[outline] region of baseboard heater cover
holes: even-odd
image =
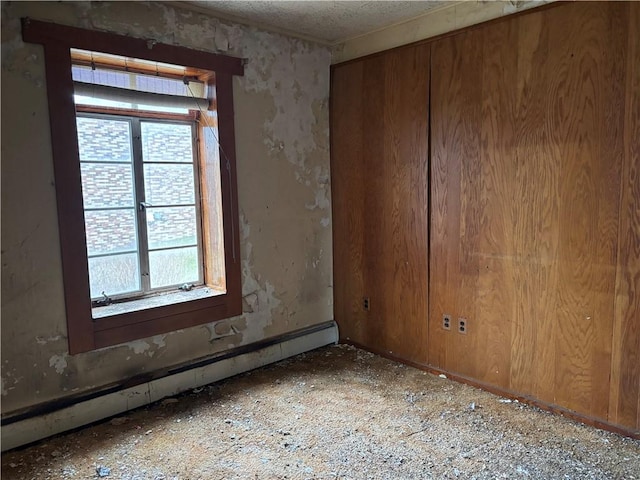
[[[69,406],[35,416],[23,416],[18,420],[4,420],[1,432],[1,448],[3,452],[12,449],[138,408],[191,389],[200,387],[303,353],[338,342],[338,328],[334,320],[232,350],[213,357],[209,360],[197,361],[191,367],[187,366],[172,370],[166,375],[137,385],[96,396],[88,396],[86,400],[81,399]]]

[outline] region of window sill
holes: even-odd
[[[209,287],[199,287],[189,291],[181,291],[171,292],[133,300],[92,308],[92,317],[94,320],[101,319],[123,314],[145,310],[152,308],[160,307],[213,297],[227,293],[224,291],[216,290]]]

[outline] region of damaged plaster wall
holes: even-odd
[[[41,403],[332,319],[332,286],[328,111],[330,52],[327,47],[151,2],[2,2],[2,413],[6,414]],[[66,325],[42,46],[22,43],[19,18],[24,17],[101,30],[247,58],[245,76],[234,79],[234,95],[241,236],[244,314],[239,317],[75,356],[68,355]]]

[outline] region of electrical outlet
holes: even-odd
[[[464,318],[460,317],[459,319],[458,317],[458,332],[462,334],[467,334],[468,326],[468,322],[466,318]]]
[[[442,320],[442,328],[446,330],[450,330],[451,328],[451,315],[447,314],[444,314]]]
[[[369,297],[364,297],[363,300],[363,309],[366,311],[370,311],[370,301]]]

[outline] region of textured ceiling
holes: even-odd
[[[417,17],[433,9],[453,2],[432,0],[426,1],[238,1],[234,0],[228,1],[193,0],[180,2],[180,6],[212,13],[211,14],[268,28],[330,44],[337,43],[388,26]]]

